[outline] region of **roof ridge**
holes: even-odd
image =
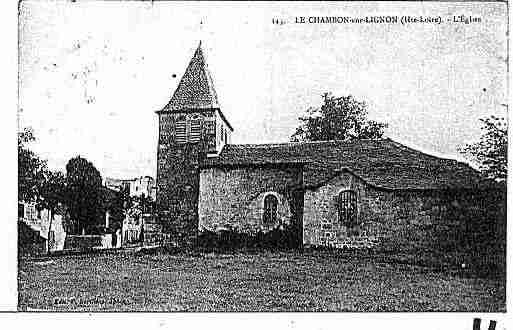
[[[365,142],[374,141],[379,142],[377,141],[391,140],[388,138],[381,139],[364,139],[342,140],[333,140],[311,141],[288,142],[265,143],[260,143],[262,144],[254,143],[230,144],[230,146],[254,146],[258,147],[277,146],[297,145],[316,144],[341,143],[356,143],[364,141]]]
[[[412,151],[416,153],[419,153],[425,156],[439,160],[444,160],[454,162],[458,164],[462,164],[470,166],[468,163],[452,158],[447,158],[446,156],[440,157],[442,156],[437,156],[414,148],[393,140],[389,140],[398,148],[403,149],[407,149],[408,151]]]

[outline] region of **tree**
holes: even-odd
[[[102,212],[109,212],[110,219],[109,224],[110,229],[116,229],[121,227],[123,220],[125,216],[125,208],[127,197],[123,191],[117,191],[110,189],[106,187],[101,187],[102,195]]]
[[[508,146],[507,137],[507,123],[504,117],[497,117],[492,115],[492,116],[480,120],[483,124],[482,128],[483,132],[478,142],[473,144],[468,144],[460,151],[479,163],[480,169],[485,176],[500,181],[506,180],[507,176],[507,150]]]
[[[60,204],[65,204],[67,195],[66,188],[66,180],[65,176],[62,172],[46,170],[44,173],[44,179],[39,189],[38,204],[41,208],[49,209],[53,214],[58,208]]]
[[[292,142],[308,141],[337,140],[360,139],[378,139],[382,137],[387,124],[374,121],[367,119],[368,112],[366,103],[355,100],[353,96],[333,97],[330,92],[323,95],[323,103],[320,108],[308,108],[306,117],[300,117],[301,124],[290,138]]]
[[[66,166],[67,199],[70,213],[72,220],[77,223],[73,226],[72,231],[79,234],[83,231],[89,232],[103,217],[102,211],[101,188],[102,179],[99,171],[95,168],[93,164],[84,158],[78,156],[69,160]]]
[[[23,131],[18,133],[18,201],[30,201],[35,200],[39,193],[39,189],[44,179],[44,173],[46,169],[46,162],[38,157],[33,151],[29,150],[27,145],[35,140],[33,132],[31,128],[25,128]]]

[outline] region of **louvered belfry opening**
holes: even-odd
[[[190,122],[190,133],[189,142],[194,143],[199,142],[201,137],[201,120],[199,119],[192,119]]]
[[[350,190],[346,190],[340,192],[338,196],[338,211],[339,221],[345,225],[349,227],[354,226],[357,222],[357,195],[355,191]]]
[[[176,131],[176,143],[182,144],[187,142],[186,122],[185,118],[184,120],[176,121],[175,133]]]
[[[272,224],[276,223],[277,217],[277,209],[278,201],[275,195],[270,194],[265,197],[264,202],[264,209],[263,220],[264,224]]]
[[[175,141],[178,144],[191,143],[195,143],[200,142],[201,138],[201,126],[202,128],[201,118],[184,118],[186,119],[181,119],[176,122],[175,128],[175,132],[176,136]]]

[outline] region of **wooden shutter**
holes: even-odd
[[[176,135],[175,139],[176,143],[185,143],[187,142],[186,127],[186,121],[184,120],[180,120],[182,121],[177,121],[175,127],[175,131]]]
[[[190,121],[190,129],[189,142],[194,143],[196,143],[200,141],[201,135],[201,120],[199,119],[194,119]]]

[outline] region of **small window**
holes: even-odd
[[[343,191],[339,193],[338,198],[338,211],[339,221],[345,225],[349,227],[353,227],[357,222],[357,196],[355,191],[347,190],[348,191]]]
[[[25,216],[25,209],[24,205],[20,203],[19,205],[18,203],[18,217],[20,218],[24,218]]]
[[[264,206],[263,223],[266,224],[272,224],[276,223],[277,217],[277,209],[278,201],[275,195],[270,194],[265,197],[264,202]]]

